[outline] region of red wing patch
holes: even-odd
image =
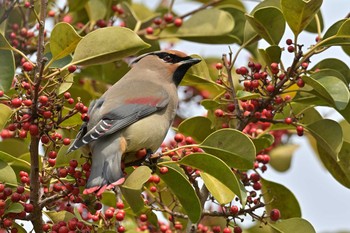
[[[161,100],[161,98],[152,96],[148,97],[141,97],[133,98],[125,100],[125,104],[137,104],[146,105],[157,106]]]

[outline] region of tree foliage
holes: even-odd
[[[152,10],[145,5],[128,1],[86,0],[82,1],[68,0],[66,5],[59,7],[55,1],[6,1],[0,2],[0,131],[0,229],[27,232],[16,220],[32,221],[34,232],[52,231],[59,232],[77,231],[82,232],[135,232],[139,230],[153,232],[241,232],[241,227],[246,232],[316,232],[311,224],[301,216],[301,209],[295,196],[287,187],[263,178],[269,166],[281,172],[288,170],[293,153],[297,146],[290,143],[291,136],[301,136],[315,139],[315,151],[334,179],[345,187],[350,188],[349,154],[350,140],[348,136],[350,119],[349,67],[338,58],[326,58],[310,68],[313,57],[333,46],[340,46],[348,55],[350,42],[350,19],[342,19],[325,29],[321,12],[322,0],[264,0],[247,13],[243,2],[236,0],[193,1],[199,8],[178,16],[172,9],[173,4],[165,4],[165,0]],[[200,103],[207,111],[206,116],[196,116],[184,119],[180,111],[174,123],[175,137],[161,146],[162,153],[153,171],[145,165],[125,168],[126,180],[116,191],[105,191],[101,196],[82,194],[90,171],[90,160],[79,151],[66,155],[67,148],[83,121],[88,121],[87,108],[90,101],[98,97],[112,84],[118,81],[129,69],[127,62],[134,56],[159,49],[182,40],[206,44],[236,44],[240,49],[212,58],[206,58],[188,71],[182,83],[188,91],[183,103],[201,99]],[[341,114],[345,120],[339,122],[323,118],[317,110],[316,106],[327,106]],[[299,38],[306,32],[315,33],[316,42],[308,44],[299,44]],[[248,51],[252,59],[245,65],[235,63],[242,49]],[[287,27],[295,37],[281,42]],[[289,53],[293,58],[290,64],[282,59],[283,53]],[[269,46],[260,49],[259,41],[265,41]],[[255,223],[246,229],[246,221]],[[43,214],[50,220],[44,223]],[[44,22],[52,23],[52,29]]]

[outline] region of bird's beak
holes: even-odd
[[[189,59],[181,61],[182,64],[188,64],[193,65],[198,63],[202,60],[198,58],[192,58],[192,57]]]

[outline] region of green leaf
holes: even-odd
[[[327,71],[325,72],[320,71],[314,73],[309,77],[304,76],[303,79],[306,83],[312,87],[318,96],[322,98],[337,109],[341,110],[345,109],[349,101],[350,96],[348,88],[344,82],[340,80],[336,77],[327,75]]]
[[[76,150],[68,154],[67,155],[68,146],[62,146],[58,152],[57,156],[56,161],[55,167],[61,167],[69,165],[69,161],[74,159],[75,161],[76,159],[79,164],[83,164],[86,159],[81,156],[82,154],[83,153],[79,150]]]
[[[123,196],[130,207],[135,214],[138,215],[143,212],[144,208],[144,202],[142,197],[141,196],[141,190],[137,189],[127,188],[129,187],[120,186]]]
[[[0,151],[0,159],[5,162],[9,165],[15,170],[21,171],[19,170],[29,171],[30,169],[30,163],[26,161],[11,155],[2,151]]]
[[[333,46],[346,45],[350,45],[350,31],[349,33],[350,27],[350,19],[348,19],[344,21],[340,21],[331,26],[331,27],[326,33],[322,41],[317,44],[317,46],[321,47],[322,46]],[[338,30],[335,35],[333,33],[338,29]]]
[[[199,146],[204,149],[205,152],[213,155],[219,158],[225,162],[228,166],[233,167],[239,169],[251,169],[256,156],[256,152],[255,147],[251,139],[241,132],[237,130],[231,129],[221,129],[209,135]]]
[[[218,200],[220,204],[226,204],[233,200],[232,192],[235,194],[242,200],[239,182],[229,166],[224,162],[218,158],[212,155],[203,153],[195,153],[188,155],[181,159],[178,164],[180,164],[193,167],[208,174],[217,180],[223,185],[227,187],[231,192],[223,193],[228,190],[224,190],[226,189],[220,190],[223,194],[218,196],[213,195]],[[207,187],[209,191],[213,191],[214,189],[220,187],[211,186],[213,179],[207,176],[207,180],[210,179],[210,182]]]
[[[300,32],[304,30],[310,23],[318,12],[321,6],[323,1],[321,0],[307,0],[309,1],[301,0],[281,0],[281,3],[282,11],[287,22],[289,26],[293,32],[295,36],[298,36]]]
[[[127,188],[137,189],[141,190],[143,186],[148,180],[150,177],[152,173],[152,171],[149,167],[145,166],[139,166],[130,174],[126,180],[123,185],[123,187],[129,187]]]
[[[21,225],[15,222],[12,223],[12,228],[16,228],[17,229],[17,233],[27,233],[27,230]]]
[[[321,11],[319,11],[315,16],[308,26],[305,28],[305,32],[306,31],[313,33],[318,33],[319,29],[318,31],[318,24],[316,20],[316,16],[317,16],[319,21],[320,27],[320,31],[322,32],[324,28],[324,22],[323,17]]]
[[[231,15],[225,11],[220,10],[213,8],[211,9],[202,10],[192,15],[188,20],[184,21],[181,27],[172,26],[164,29],[159,35],[159,39],[174,38],[178,38],[191,41],[202,43],[226,43],[230,36],[228,35],[232,30],[234,26],[234,21]],[[223,24],[226,27],[222,27]]]
[[[316,140],[318,145],[330,156],[334,159],[337,160],[338,154],[341,149],[341,148],[343,141],[343,134],[341,126],[335,121],[327,119],[322,119],[324,120],[319,120],[310,124],[306,126],[307,129],[310,133]]]
[[[181,123],[178,127],[178,131],[184,134],[185,135],[190,136],[194,138],[196,142],[202,142],[209,134],[213,133],[213,130],[211,126],[212,125],[211,121],[207,117],[197,116],[195,117],[189,118],[181,122]]]
[[[64,82],[60,85],[57,91],[57,95],[63,94],[64,92],[68,91],[73,84],[74,83],[73,74],[70,74],[64,78]]]
[[[200,175],[205,185],[209,191],[213,196],[219,203],[220,204],[224,204],[228,203],[233,200],[234,196],[235,198],[235,193],[231,190],[219,180],[215,178],[216,177],[210,175],[205,172],[201,172]]]
[[[73,59],[72,64],[83,65],[101,64],[119,60],[125,57],[135,54],[141,50],[149,47],[149,45],[142,41],[140,37],[134,32],[127,28],[119,27],[108,27],[104,28],[98,29],[86,35],[78,44],[75,51]]]
[[[2,33],[0,33],[0,50],[12,50],[12,47],[6,39]]]
[[[328,38],[336,35],[339,29],[343,23],[347,21],[347,19],[342,19],[336,22],[328,28],[326,32],[325,31],[323,38],[321,39],[326,39]]]
[[[101,203],[107,206],[112,207],[116,207],[117,200],[116,197],[115,192],[107,190],[102,193]]]
[[[327,169],[330,173],[339,183],[348,188],[350,188],[350,171],[349,167],[350,163],[349,159],[350,153],[350,143],[344,141],[341,149],[337,157],[335,157],[324,149],[320,144],[321,143],[317,143],[317,150],[320,158],[322,162]]]
[[[67,222],[73,218],[75,218],[75,215],[67,211],[43,211],[43,212],[47,217],[51,219],[53,223],[59,223],[57,222],[62,221]]]
[[[16,175],[13,169],[4,161],[0,159],[0,182],[16,187],[17,185],[17,180]]]
[[[270,45],[277,45],[280,41],[284,33],[285,29],[285,21],[283,15],[279,9],[274,7],[268,7],[262,8],[254,12],[252,16],[250,15],[246,15],[246,19],[260,36],[267,41]]]
[[[257,137],[258,138],[253,138],[252,140],[256,149],[257,154],[258,153],[262,150],[266,148],[267,148],[273,144],[274,140],[274,136],[268,133],[264,134],[262,134]]]
[[[193,224],[200,220],[202,210],[201,209],[201,204],[199,199],[194,189],[186,177],[180,172],[171,166],[164,164],[162,165],[168,167],[168,172],[164,174],[161,174],[158,168],[156,172],[160,177],[167,185],[171,190],[177,198]]]
[[[75,11],[77,11],[82,9],[86,6],[84,5],[90,0],[82,0],[78,1],[74,0],[68,0],[68,4],[69,10],[70,12]]]
[[[295,217],[301,217],[301,210],[298,202],[296,198],[292,192],[284,186],[280,184],[270,181],[261,178],[262,187],[262,191],[264,194],[264,201],[270,205],[266,205],[266,212],[269,213],[272,209],[276,208],[280,210],[282,219],[287,219]]]
[[[104,19],[107,12],[107,8],[105,3],[103,1],[99,0],[89,0],[85,6],[85,8],[89,18],[93,23],[94,24],[97,20]]]
[[[24,211],[24,206],[22,204],[18,203],[11,203],[5,211],[4,215],[5,214],[12,213],[22,213],[20,212]]]
[[[71,54],[75,49],[77,45],[82,38],[83,37],[79,36],[72,26],[68,23],[60,22],[60,23],[56,24],[51,33],[50,42],[50,50],[52,54],[53,58],[51,59],[56,60],[57,60],[65,57]]]
[[[5,140],[0,142],[0,151],[6,152],[6,153],[11,155],[15,157],[18,157],[24,154],[29,152],[29,149],[27,144],[22,140],[11,138]]]
[[[260,97],[260,95],[256,93],[252,93],[247,91],[239,90],[238,90],[236,94],[236,98],[239,100],[247,100],[256,99]]]
[[[205,99],[201,101],[201,105],[206,109],[209,110],[213,110],[219,107],[220,105],[221,104],[217,101],[210,99]]]
[[[276,170],[280,172],[282,172],[286,171],[290,168],[291,164],[291,160],[294,152],[298,149],[299,146],[294,144],[285,144],[287,145],[282,145],[275,148],[269,153],[271,158],[270,165]]]
[[[8,105],[0,104],[0,130],[1,130],[5,127],[8,122],[9,119],[13,113],[13,111],[10,107],[6,106]]]
[[[270,66],[270,64],[274,62],[279,63],[280,63],[281,55],[282,51],[280,47],[276,45],[274,45],[267,48],[265,49],[267,50],[259,49],[259,52],[262,57],[264,61],[266,66]]]
[[[290,218],[292,219],[287,219],[279,221],[278,221],[275,223],[268,223],[268,225],[272,227],[276,232],[283,233],[316,233],[315,229],[314,228],[307,220],[300,218]]]
[[[7,91],[11,88],[12,82],[14,78],[15,72],[15,61],[14,56],[12,51],[6,50],[0,50],[0,71],[1,69],[0,76],[0,90]]]

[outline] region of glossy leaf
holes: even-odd
[[[339,29],[342,25],[343,23],[347,21],[347,19],[342,19],[338,21],[331,25],[324,34],[323,39],[328,39],[328,38],[336,35]]]
[[[99,20],[102,19],[104,19],[107,12],[107,8],[105,3],[103,1],[97,0],[89,0],[85,6],[86,11],[90,20],[94,23]]]
[[[339,123],[342,129],[343,133],[343,137],[344,141],[346,141],[350,143],[350,134],[347,132],[350,132],[350,123],[346,122],[348,121],[342,120],[344,121],[340,121]]]
[[[194,153],[189,155],[188,155],[183,158],[179,161],[180,164],[192,167],[204,172],[211,176],[217,180],[224,185],[235,194],[242,200],[239,182],[229,166],[222,160],[212,155],[203,153]],[[231,201],[232,201],[233,197],[232,198],[231,193],[227,193],[226,198],[219,196],[217,200],[222,204],[226,204]],[[207,186],[210,191],[214,189],[212,186],[210,190],[208,186]],[[212,178],[209,183],[212,184]],[[207,180],[210,179],[207,175]],[[222,192],[226,191],[224,189]],[[220,187],[215,187],[218,188]]]
[[[160,174],[158,168],[156,172],[160,177],[167,185],[178,199],[189,218],[194,224],[199,221],[201,214],[201,206],[200,201],[195,191],[190,183],[186,177],[180,172],[176,169],[170,166],[164,165],[168,167],[168,172],[164,174]]]
[[[312,70],[321,69],[319,70],[328,69],[333,69],[339,72],[344,76],[347,81],[347,83],[350,83],[350,71],[348,65],[342,61],[338,59],[334,58],[328,58],[324,59],[318,63],[313,67],[312,66]]]
[[[225,11],[220,10],[213,8],[200,11],[192,15],[189,19],[184,21],[181,27],[172,26],[167,28],[160,33],[159,36],[161,39],[170,38],[178,38],[197,42],[202,43],[226,43],[229,38],[228,34],[231,32],[234,26],[234,21],[231,15]],[[223,24],[226,27],[222,27]]]
[[[129,205],[132,210],[135,214],[141,214],[144,208],[144,201],[141,195],[141,193],[142,191],[138,189],[134,189],[122,186],[120,188],[122,192],[123,196]]]
[[[349,101],[350,96],[348,88],[345,83],[340,80],[336,77],[332,76],[327,76],[323,73],[316,72],[310,77],[303,77],[303,80],[315,90],[318,96],[322,98],[337,109],[342,110],[346,107]]]
[[[149,167],[145,166],[139,166],[130,174],[126,180],[123,185],[123,187],[129,187],[127,188],[137,189],[141,190],[143,186],[148,180],[150,177],[152,173],[152,171]]]
[[[266,205],[266,212],[269,213],[272,209],[276,208],[280,210],[282,219],[287,219],[295,217],[301,217],[301,210],[298,202],[296,198],[292,192],[284,186],[280,184],[264,179],[261,179],[262,187],[262,191],[264,194],[264,199],[265,203],[269,203],[269,205]]]
[[[224,204],[228,203],[233,200],[234,196],[235,198],[235,193],[231,190],[219,180],[205,172],[201,172],[200,175],[205,185],[209,191],[213,196],[219,203],[220,204]]]
[[[321,0],[311,0],[307,1],[303,0],[281,0],[281,3],[282,11],[287,22],[289,26],[293,32],[295,36],[299,35],[299,33],[305,29],[310,23],[318,12],[321,6],[323,1]]]
[[[218,130],[207,137],[199,146],[204,149],[205,152],[216,156],[225,162],[228,166],[233,167],[239,169],[248,169],[252,168],[256,155],[255,147],[252,141],[246,135],[241,132],[237,130],[231,129],[222,129]]]
[[[67,211],[63,211],[65,210],[61,211],[43,211],[43,212],[47,217],[51,219],[53,223],[59,223],[57,222],[62,221],[67,222],[73,218],[75,218],[75,215]]]
[[[350,45],[350,19],[346,19],[348,20],[338,22],[333,26],[326,32],[325,36],[321,42],[316,45],[319,46],[333,46],[346,45]],[[338,29],[336,33],[337,34],[332,35],[336,29]],[[339,30],[338,28],[339,25]]]
[[[142,41],[140,37],[134,32],[129,29],[120,27],[107,27],[105,28],[98,29],[86,35],[78,44],[75,51],[73,59],[72,64],[82,65],[86,65],[101,64],[119,60],[125,57],[130,56],[150,46]]]
[[[56,60],[57,60],[65,57],[71,54],[75,49],[77,45],[82,38],[83,37],[79,36],[72,26],[67,23],[61,22],[57,24],[56,24],[51,33],[50,40],[50,50],[52,54],[53,58],[51,59]]]
[[[330,173],[339,183],[348,188],[350,188],[350,172],[349,167],[350,163],[349,159],[350,153],[350,143],[346,142],[343,142],[342,147],[337,157],[335,157],[324,149],[320,144],[321,143],[317,143],[317,148],[318,154],[322,162],[327,169]]]
[[[12,48],[11,46],[2,33],[0,33],[0,50],[11,50]]]
[[[60,85],[57,91],[58,96],[59,95],[62,94],[70,89],[71,85],[72,86],[74,82],[73,76],[74,78],[73,74],[70,74],[64,78],[64,82]]]
[[[318,145],[330,156],[337,161],[337,157],[342,145],[343,141],[343,134],[341,126],[335,121],[327,119],[322,119],[324,120],[319,120],[312,123],[306,126],[307,129],[316,140]]]
[[[315,229],[314,228],[307,220],[300,218],[289,218],[291,219],[287,219],[273,223],[269,223],[269,227],[270,226],[276,231],[274,232],[283,233],[316,233]]]
[[[0,71],[1,69],[0,76],[0,90],[7,91],[11,88],[12,82],[14,78],[15,72],[15,61],[14,56],[12,51],[8,50],[0,50]]]
[[[214,131],[211,126],[212,124],[210,120],[206,117],[198,116],[190,118],[189,118],[181,122],[181,123],[178,127],[178,131],[182,133],[187,136],[190,136],[194,138],[197,143],[201,142],[210,134]]]
[[[269,47],[264,50],[263,49],[259,49],[259,52],[262,57],[264,61],[265,65],[270,66],[270,64],[274,62],[279,63],[280,63],[282,50],[281,49],[279,46],[275,45]]]
[[[245,100],[256,99],[260,97],[260,95],[256,93],[252,93],[247,91],[239,90],[238,90],[236,94],[236,98],[239,100]]]
[[[18,203],[11,203],[5,211],[4,215],[5,214],[12,213],[22,213],[20,212],[24,211],[24,206],[22,204]]]
[[[274,45],[279,43],[284,33],[285,27],[285,23],[283,15],[279,9],[274,7],[265,7],[267,8],[262,8],[254,12],[253,15],[246,15],[247,20],[252,26],[258,34],[270,44]]]
[[[284,145],[278,146],[277,147],[272,150],[271,149],[270,155],[271,159],[270,161],[270,165],[276,170],[280,172],[282,172],[286,171],[290,168],[291,164],[292,157],[294,153],[298,148],[300,146],[293,144],[288,144]]]
[[[8,105],[0,104],[0,130],[1,130],[5,127],[8,122],[9,119],[13,113],[13,111],[10,107],[6,106]]]
[[[318,11],[318,13],[315,16],[312,21],[310,22],[309,25],[305,28],[305,31],[307,31],[307,32],[311,32],[311,33],[318,33],[318,22],[319,22],[319,25],[320,25],[320,31],[322,32],[324,30],[324,20],[323,20],[323,16],[322,14],[321,11]],[[316,19],[316,16],[318,17],[318,19]],[[317,21],[318,20],[318,22]]]
[[[268,134],[262,134],[260,135],[256,138],[252,139],[253,142],[255,146],[256,150],[257,154],[258,153],[262,150],[266,148],[267,148],[273,144],[274,140],[274,136],[271,136],[273,135],[266,133]]]
[[[17,185],[17,180],[16,175],[13,169],[4,161],[0,159],[0,182],[16,187]]]
[[[115,209],[117,201],[115,193],[112,191],[107,190],[102,193],[101,203],[105,205],[110,207],[114,207]]]
[[[2,151],[0,151],[0,159],[5,162],[9,165],[15,170],[19,172],[20,170],[27,171],[27,173],[30,169],[30,163],[24,160],[17,157],[11,155]]]
[[[15,157],[18,157],[24,154],[29,152],[28,144],[27,144],[22,140],[11,138],[5,140],[0,142],[0,151],[2,151]]]

